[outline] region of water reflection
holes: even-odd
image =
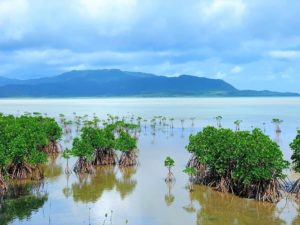
[[[175,199],[175,197],[172,193],[172,188],[174,183],[172,182],[168,182],[166,183],[167,185],[168,191],[166,195],[165,196],[165,202],[167,206],[171,206]]]
[[[121,179],[117,179],[116,184],[116,189],[120,194],[121,198],[123,199],[127,196],[133,192],[137,184],[137,182],[133,177],[133,176],[136,172],[136,167],[125,167],[120,169],[122,176],[122,178]]]
[[[191,200],[199,203],[200,208],[197,212],[197,224],[201,225],[218,224],[230,225],[239,224],[277,224],[275,225],[287,224],[279,217],[278,210],[275,204],[265,203],[259,202],[252,200],[242,199],[232,195],[228,194],[221,193],[214,191],[202,186],[197,185],[194,192],[190,192],[190,196]]]
[[[96,169],[95,173],[90,175],[88,174],[82,174],[78,176],[78,181],[72,184],[70,191],[68,188],[68,181],[66,189],[64,189],[64,193],[67,198],[72,191],[72,195],[75,202],[91,203],[95,203],[99,199],[101,198],[102,194],[106,191],[110,191],[114,189],[119,192],[122,199],[124,199],[128,195],[133,192],[137,184],[137,181],[131,177],[136,173],[136,168],[129,168],[131,167],[121,169],[121,178],[117,178],[116,168],[112,166],[103,166]]]
[[[57,180],[61,174],[62,174],[63,170],[62,166],[59,164],[57,164],[57,159],[59,156],[59,154],[53,154],[55,155],[50,155],[48,158],[48,163],[45,165],[43,167],[45,177],[51,182],[53,182]]]
[[[32,213],[38,211],[38,209],[42,207],[48,199],[48,195],[42,191],[42,183],[16,183],[18,184],[11,185],[7,194],[1,197],[0,202],[0,224],[8,224],[14,220],[17,219],[21,221],[27,219],[31,217]]]

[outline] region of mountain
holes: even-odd
[[[4,79],[3,83],[0,82],[0,97],[90,97],[135,96],[300,96],[298,93],[284,93],[265,91],[239,90],[223,80],[217,79],[212,79],[187,75],[183,75],[176,77],[171,77],[159,76],[152,74],[136,72],[130,72],[113,69],[106,69],[104,70],[94,70],[72,71],[56,76],[44,78],[25,80],[11,80],[11,82]]]
[[[18,84],[22,82],[22,81],[16,79],[12,79],[4,77],[0,77],[0,87],[5,85],[12,84]]]

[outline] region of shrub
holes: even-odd
[[[283,170],[288,167],[289,163],[285,161],[278,145],[267,136],[259,129],[255,129],[252,131],[233,131],[229,129],[209,127],[205,127],[202,131],[195,135],[190,136],[190,141],[187,147],[188,151],[195,154],[199,162],[206,168],[205,175],[201,177],[200,182],[214,186],[221,191],[230,191],[235,194],[251,198],[255,198],[261,200],[276,201],[280,195],[279,191],[280,186],[276,179],[284,178]],[[276,186],[274,193],[265,193],[271,184]]]

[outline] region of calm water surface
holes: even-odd
[[[0,209],[0,224],[30,224],[34,225],[51,224],[123,224],[144,225],[221,224],[300,224],[300,215],[299,202],[291,200],[283,200],[277,204],[262,203],[216,192],[202,186],[196,186],[195,191],[191,193],[186,189],[188,178],[182,171],[190,156],[185,149],[190,134],[195,133],[205,125],[216,125],[213,116],[223,115],[222,126],[233,128],[233,120],[242,119],[241,129],[250,129],[258,126],[279,143],[286,159],[290,158],[291,152],[287,144],[293,139],[300,124],[300,98],[145,98],[111,98],[109,99],[10,99],[0,100],[0,112],[18,114],[26,111],[46,113],[50,116],[58,117],[58,113],[64,113],[69,119],[73,118],[73,112],[82,115],[87,114],[91,116],[95,113],[103,119],[109,114],[124,116],[141,116],[149,120],[154,116],[160,115],[168,117],[174,117],[176,121],[173,131],[169,129],[160,129],[155,136],[151,134],[150,128],[142,129],[139,139],[139,167],[122,170],[117,167],[100,167],[94,175],[77,177],[74,173],[67,177],[64,173],[66,161],[59,156],[50,158],[48,163],[45,167],[46,178],[42,184],[16,185],[11,191],[11,197],[5,199]],[[172,185],[167,185],[164,181],[167,172],[163,164],[164,158],[168,155],[175,159],[176,164],[173,172],[177,181]],[[269,122],[275,117],[285,120],[281,127],[283,131],[280,136],[275,136],[274,125]],[[70,146],[72,138],[77,135],[74,130],[72,134],[64,136],[61,142],[62,147]],[[295,179],[296,175],[287,170],[290,179]],[[196,117],[194,127],[191,123],[190,117]],[[180,119],[184,119],[184,130],[181,129]],[[72,167],[77,159],[71,159],[69,163]]]

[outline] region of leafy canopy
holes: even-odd
[[[54,119],[46,117],[42,117],[39,113],[31,114],[28,113],[18,117],[11,115],[6,115],[0,114],[0,163],[3,168],[5,165],[14,164],[24,164],[24,163],[28,164],[35,165],[46,162],[47,159],[46,154],[40,151],[39,148],[48,144],[49,141],[54,141],[58,140],[61,136],[61,129]]]
[[[165,167],[169,167],[168,168],[174,167],[175,163],[175,161],[169,156],[167,156],[164,162]]]
[[[190,135],[190,141],[187,147],[188,151],[195,154],[200,162],[205,165],[207,165],[211,172],[216,177],[228,177],[239,183],[248,184],[261,181],[269,181],[274,178],[284,177],[283,170],[288,167],[289,163],[283,159],[283,156],[278,145],[267,136],[260,129],[255,129],[251,132],[247,131],[239,131],[235,132],[229,129],[220,128],[216,128],[208,126],[203,129],[204,130],[195,135]]]
[[[291,157],[293,165],[293,169],[297,172],[300,172],[300,130],[298,130],[295,139],[291,142],[290,146],[293,151],[293,153]]]

